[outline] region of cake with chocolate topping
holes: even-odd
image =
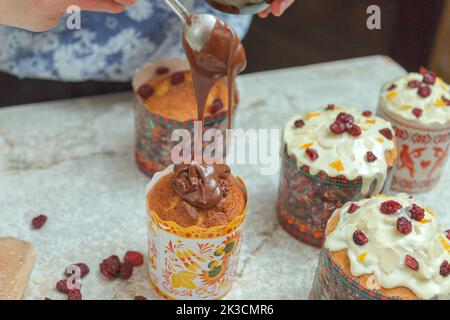
[[[194,92],[191,71],[180,71],[172,73],[167,69],[163,69],[166,73],[157,75],[139,87],[138,92],[144,103],[149,110],[162,116],[182,122],[195,119],[197,118],[197,104]],[[222,111],[227,111],[228,92],[226,79],[221,79],[216,84],[209,95],[205,110],[205,116],[210,116]],[[234,103],[237,104],[237,98]]]
[[[380,195],[369,199],[348,203],[332,215],[326,229],[326,241],[319,260],[319,265],[310,298],[315,299],[448,299],[450,295],[450,232],[439,221],[436,214],[406,194],[400,194],[394,197]]]
[[[397,160],[397,153],[394,132],[390,123],[373,115],[369,110],[364,112],[339,107],[335,105],[330,105],[323,109],[292,118],[287,124],[284,130],[284,157],[277,210],[280,222],[289,233],[300,240],[312,245],[320,247],[322,243],[326,224],[333,211],[349,201],[371,196],[380,192],[389,180],[389,175]]]
[[[399,78],[389,82],[382,88],[379,104],[378,114],[392,123],[397,134],[399,147],[399,163],[393,176],[392,189],[412,193],[428,191],[436,185],[442,175],[442,170],[447,160],[450,146],[450,86],[431,71],[421,68],[420,73],[409,73]]]
[[[197,226],[207,228],[226,225],[238,216],[243,213],[246,205],[246,197],[241,184],[230,172],[229,166],[223,165],[208,166],[197,164],[185,165],[176,165],[173,172],[162,177],[154,186],[148,196],[148,201],[152,208],[163,221],[172,221],[183,227]]]
[[[198,119],[197,103],[193,85],[192,72],[184,68],[190,68],[182,63],[176,68],[147,66],[137,73],[133,82],[137,99],[136,108],[136,145],[135,152],[137,165],[145,173],[150,176],[157,172],[162,170],[172,163],[171,154],[172,149],[178,142],[171,141],[172,132],[177,129],[186,129],[193,133],[194,121]],[[228,84],[226,79],[220,79],[212,88],[207,100],[205,108],[205,129],[213,128],[221,131],[224,137],[227,128],[228,120]],[[234,106],[231,115],[233,117],[238,100],[237,89],[234,98]]]
[[[229,167],[223,164],[206,165],[193,162],[189,164],[171,165],[163,171],[155,174],[147,189],[147,208],[149,220],[148,224],[149,270],[151,283],[156,291],[167,299],[219,299],[226,295],[234,282],[242,238],[242,225],[247,212],[247,191],[243,181],[231,173]]]

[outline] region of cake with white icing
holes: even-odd
[[[311,295],[312,299],[328,297],[345,299],[375,297],[382,299],[448,299],[450,295],[450,231],[440,223],[435,213],[431,211],[407,194],[400,194],[394,197],[381,195],[356,202],[348,203],[332,215],[326,228],[326,239],[321,259],[328,259],[333,267],[325,271],[320,266]],[[333,277],[332,272],[342,276],[334,284],[328,283]]]
[[[284,142],[287,154],[295,158],[298,167],[305,165],[309,167],[309,172],[313,175],[324,172],[331,177],[343,176],[349,180],[354,180],[361,176],[363,183],[362,194],[366,194],[374,181],[376,181],[375,194],[380,192],[385,182],[388,169],[394,165],[397,157],[395,140],[393,128],[389,122],[381,118],[372,115],[371,111],[359,112],[354,109],[342,108],[334,105],[330,105],[325,109],[292,118],[285,127],[284,134]]]
[[[395,80],[388,82],[383,88],[381,92],[378,111],[379,116],[391,122],[396,133],[399,152],[399,162],[393,175],[391,189],[401,192],[415,193],[429,191],[436,185],[443,173],[443,169],[447,160],[450,147],[450,86],[434,73],[422,67],[418,73],[409,73]]]
[[[318,247],[322,247],[325,228],[329,218],[334,211],[349,201],[355,201],[380,193],[389,182],[390,174],[397,161],[397,150],[394,130],[389,122],[373,115],[370,111],[359,111],[334,105],[329,105],[322,109],[292,118],[284,129],[283,139],[284,149],[283,162],[277,207],[277,216],[281,224],[291,235],[308,244]]]
[[[393,81],[388,82],[382,89],[380,100],[380,105],[381,111],[387,113],[392,117],[402,120],[419,127],[432,128],[436,126],[441,127],[448,127],[450,124],[450,86],[432,72],[422,68],[419,73],[409,73]]]

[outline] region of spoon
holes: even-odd
[[[208,39],[211,32],[215,26],[218,18],[212,15],[208,14],[193,14],[188,11],[178,0],[164,0],[169,6],[177,15],[184,23],[184,35],[187,42],[192,49],[199,53]]]

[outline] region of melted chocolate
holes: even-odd
[[[172,185],[176,193],[184,200],[193,206],[201,208],[210,208],[215,206],[224,198],[228,195],[230,188],[228,177],[230,176],[230,169],[226,164],[205,165],[195,164],[185,164],[175,165],[174,170],[174,174],[172,178]]]
[[[230,27],[218,19],[215,25],[202,49],[198,52],[194,51],[183,36],[183,45],[192,70],[193,82],[197,102],[198,120],[202,121],[203,126],[206,103],[210,92],[218,80],[227,76],[228,88],[228,127],[231,128],[231,123],[235,90],[234,86],[237,75],[246,68],[246,54],[240,39]],[[175,191],[183,200],[196,207],[203,208],[210,208],[215,206],[229,194],[229,184],[230,168],[223,164],[206,165],[194,163],[190,164],[175,165],[172,184]],[[202,135],[203,130],[199,130],[199,134]],[[202,139],[202,136],[194,138]]]
[[[197,102],[198,120],[203,121],[208,96],[211,90],[218,80],[227,76],[228,88],[228,125],[231,129],[231,124],[233,104],[235,93],[235,80],[238,74],[244,70],[246,66],[246,56],[244,48],[239,38],[233,30],[222,21],[218,19],[215,25],[202,49],[198,52],[194,51],[189,45],[183,35],[183,45],[192,70],[194,88],[196,96]]]

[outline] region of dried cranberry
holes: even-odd
[[[446,260],[441,264],[440,269],[440,275],[444,276],[442,277],[448,277],[446,276],[450,275],[450,265],[448,261]]]
[[[436,81],[436,74],[430,71],[427,71],[423,76],[423,82],[427,84],[434,85]]]
[[[132,264],[128,262],[123,262],[125,263],[122,263],[120,268],[119,277],[122,279],[127,280],[132,276],[133,270],[133,266]]]
[[[378,159],[373,152],[369,151],[366,154],[366,158],[367,162],[372,163],[370,162],[374,162]]]
[[[82,295],[80,290],[76,289],[71,289],[73,290],[69,290],[68,295],[68,300],[82,300]]]
[[[428,69],[424,67],[420,67],[419,70],[419,74],[424,75],[427,71],[428,73]]]
[[[367,111],[363,111],[362,114],[363,116],[367,117],[371,117],[373,113],[371,111],[365,110]]]
[[[333,104],[329,104],[326,108],[326,110],[333,111],[331,110],[335,110],[335,105]]]
[[[141,98],[146,99],[150,97],[154,94],[154,88],[148,84],[145,84],[138,88],[138,93]]]
[[[305,122],[301,119],[297,120],[296,120],[294,124],[295,128],[302,128],[305,124]]]
[[[396,84],[392,84],[388,89],[388,91],[391,91],[397,88],[397,85]]]
[[[337,122],[341,122],[347,124],[353,124],[354,122],[354,118],[351,114],[345,113],[341,113],[337,116],[336,120]]]
[[[418,118],[420,118],[422,116],[423,112],[423,110],[418,108],[414,108],[412,111],[413,114]]]
[[[221,100],[222,99],[217,98],[213,100],[212,107],[212,112],[213,114],[218,112],[223,109],[223,104]]]
[[[360,206],[354,203],[352,203],[349,208],[347,212],[351,214],[357,211],[360,207]]]
[[[346,131],[346,127],[345,123],[339,122],[334,122],[334,123],[330,125],[330,129],[333,133],[337,134],[341,134],[345,132]]]
[[[408,86],[409,88],[413,88],[415,89],[420,87],[421,83],[420,81],[416,80],[412,80],[408,82]]]
[[[446,230],[445,232],[447,239],[449,239],[450,241],[450,229]]]
[[[400,210],[402,209],[402,205],[399,203],[395,201],[391,200],[384,202],[381,205],[380,210],[383,214],[390,215],[394,214]]]
[[[88,274],[89,274],[89,267],[84,263],[77,263],[72,265],[71,264],[68,268],[67,266],[66,273],[67,275],[71,275],[75,272],[70,272],[70,269],[73,269],[74,267],[75,266],[79,268],[80,270],[80,277],[83,278]]]
[[[162,66],[163,67],[158,67],[156,70],[156,74],[161,75],[169,73],[170,69],[169,71],[169,68]]]
[[[397,221],[397,230],[401,233],[406,235],[412,232],[412,223],[407,219],[403,217],[400,217]]]
[[[100,265],[100,272],[108,278],[111,279],[117,278],[119,276],[121,265],[120,259],[115,255],[114,255],[102,261]]]
[[[354,124],[353,124],[351,128],[347,130],[350,135],[354,137],[357,137],[361,135],[362,131],[360,127],[358,125]]]
[[[171,82],[173,85],[177,85],[185,81],[185,76],[184,72],[177,72],[173,74],[172,74],[171,78]]]
[[[431,93],[431,89],[430,86],[426,85],[421,85],[418,90],[418,93],[421,97],[425,98],[429,97]]]
[[[131,263],[133,266],[134,267],[142,266],[144,257],[143,256],[140,252],[134,251],[127,251],[124,257],[124,261]]]
[[[314,149],[308,148],[305,151],[306,155],[308,156],[311,161],[315,161],[319,156],[317,152]]]
[[[117,278],[117,277],[118,276],[109,274],[108,269],[107,271],[106,263],[103,262],[99,264],[100,273],[110,280]]]
[[[415,271],[418,271],[419,269],[419,262],[413,257],[409,255],[406,255],[405,260],[405,265],[411,269]]]
[[[384,128],[379,131],[380,133],[381,134],[389,140],[392,140],[394,136],[393,135],[392,131],[388,128]]]
[[[43,215],[40,215],[36,217],[32,220],[32,225],[34,229],[38,229],[42,228],[44,224],[45,224],[47,220],[47,216]]]
[[[447,99],[444,95],[442,98],[446,105],[449,106],[450,106],[450,99]]]
[[[68,285],[68,280],[66,279],[62,279],[56,283],[56,289],[60,292],[66,294],[69,292]]]
[[[140,295],[136,296],[135,295],[134,300],[148,300],[146,297],[142,296],[138,296]]]
[[[353,239],[355,243],[356,244],[360,246],[361,246],[367,243],[368,241],[368,240],[365,234],[360,230],[356,230],[353,235]]]
[[[425,214],[425,210],[417,205],[415,204],[413,204],[409,211],[411,218],[417,221],[422,221],[424,218]]]

